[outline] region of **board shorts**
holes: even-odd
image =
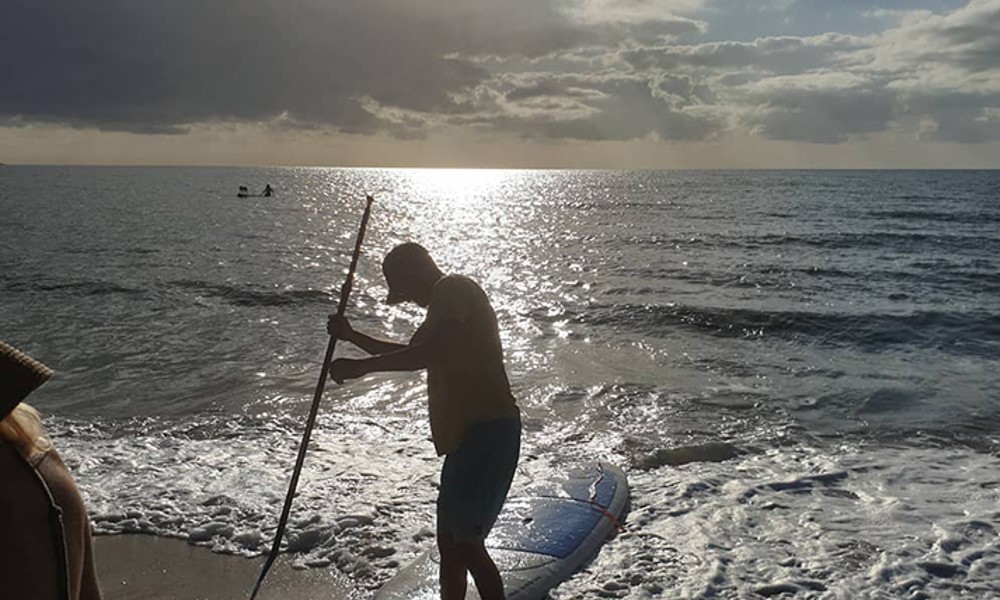
[[[472,426],[457,449],[447,454],[443,468],[437,506],[437,535],[450,535],[458,543],[482,541],[486,538],[494,524],[507,496],[519,458],[521,431],[521,420],[518,416],[477,423]]]

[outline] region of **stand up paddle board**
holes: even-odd
[[[549,590],[563,581],[596,555],[601,545],[619,529],[628,504],[629,492],[626,477],[621,470],[607,463],[589,463],[569,470],[562,478],[518,496],[509,498],[485,543],[501,574],[508,600],[542,600]],[[435,547],[422,554],[388,581],[376,595],[376,600],[438,600],[440,596],[438,584],[439,555]],[[467,599],[479,599],[470,576]]]

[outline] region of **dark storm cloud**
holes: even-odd
[[[801,29],[814,35],[785,35],[786,24],[772,29],[782,35],[752,34],[787,7],[799,21],[820,10],[820,1],[764,2],[763,8],[722,0],[682,2],[685,16],[671,15],[653,0],[423,0],[419,2],[380,0],[5,0],[0,16],[0,126],[45,122],[144,133],[181,133],[198,123],[268,123],[272,126],[420,138],[437,127],[460,126],[533,138],[592,140],[703,140],[737,126],[769,139],[832,144],[905,126],[925,139],[978,142],[1000,139],[1000,0],[974,0],[939,12],[884,11],[870,20],[883,28],[877,32],[815,32],[817,21]],[[719,12],[722,5],[746,17],[764,15],[741,30],[750,40],[704,39],[740,25]],[[869,9],[904,8],[903,0],[878,0]]]
[[[952,13],[925,17],[886,33],[880,43],[861,56],[874,58],[869,71],[887,80],[886,89],[897,93],[897,110],[903,119],[920,123],[919,139],[967,143],[980,143],[1000,140],[1000,0],[972,0]]]
[[[639,77],[575,74],[537,74],[516,85],[506,93],[506,100],[514,102],[514,109],[490,121],[493,127],[533,138],[560,138],[592,141],[605,140],[621,141],[642,138],[653,135],[662,140],[698,140],[708,138],[726,127],[725,119],[710,110],[699,110],[704,103],[698,96],[703,90],[686,78],[670,78],[660,81]],[[674,94],[663,93],[663,87],[673,89]],[[530,109],[546,108],[544,115]]]
[[[517,101],[540,97],[550,97],[557,96],[569,98],[576,98],[585,97],[586,93],[578,89],[571,88],[554,80],[545,80],[514,88],[505,94],[506,99],[512,101]]]
[[[603,39],[610,44],[618,43],[623,40],[633,40],[640,45],[653,45],[662,42],[666,39],[671,39],[705,33],[705,24],[690,19],[674,18],[669,19],[658,18],[631,24],[618,24],[604,28],[604,34]]]
[[[872,49],[872,53],[881,67],[904,74],[909,67],[919,66],[925,68],[949,67],[972,73],[1000,69],[1000,0],[970,0],[966,5],[951,13],[940,15],[928,15],[921,18],[915,18],[899,27],[886,32]]]
[[[1000,112],[992,113],[986,113],[980,110],[968,111],[950,109],[935,113],[935,121],[933,130],[921,133],[920,138],[941,141],[964,143],[982,143],[994,141],[1000,141]]]
[[[652,76],[686,74],[701,82],[700,103],[725,105],[740,117],[736,121],[761,136],[770,139],[829,144],[876,133],[918,126],[921,139],[973,143],[1000,140],[1000,0],[974,0],[945,14],[915,13],[898,14],[898,25],[878,35],[862,37],[833,33],[804,37],[787,36],[759,38],[751,42],[728,41],[697,44],[663,44],[621,50],[621,59],[638,71]],[[690,95],[683,86],[675,87],[682,95]]]
[[[669,46],[640,48],[623,52],[623,59],[638,69],[654,68],[667,70],[686,69],[722,69],[753,68],[778,73],[794,73],[834,64],[838,61],[841,52],[866,47],[862,41],[850,36],[835,34],[825,34],[812,38],[787,37],[763,38],[747,43],[733,41],[681,46]]]
[[[933,126],[920,132],[920,138],[924,140],[944,141],[963,143],[981,143],[1000,140],[1000,93],[987,93],[939,91],[919,91],[907,93],[902,102],[905,113],[933,119]]]
[[[809,89],[773,89],[758,100],[763,102],[762,109],[747,120],[748,124],[766,138],[817,143],[837,143],[845,141],[852,135],[885,131],[895,116],[896,94],[876,85]]]
[[[938,39],[940,47],[952,50],[944,55],[956,64],[973,71],[993,69],[1000,67],[1000,3],[978,2],[967,19],[956,23],[945,22],[932,33]]]
[[[576,34],[560,26],[550,14],[525,2],[512,2],[513,16],[489,4],[472,11],[459,2],[426,2],[418,13],[406,11],[404,4],[383,0],[348,2],[241,0],[100,0],[92,3],[69,0],[7,0],[3,10],[3,34],[0,39],[0,118],[55,122],[141,132],[173,132],[189,123],[209,121],[262,121],[284,115],[288,122],[332,126],[351,132],[371,132],[380,126],[376,119],[361,107],[359,99],[368,96],[380,103],[418,111],[452,113],[464,110],[452,95],[475,85],[487,76],[483,70],[448,53],[499,51],[545,52],[578,42]]]

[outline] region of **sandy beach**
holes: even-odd
[[[235,556],[215,554],[207,548],[191,545],[182,540],[142,535],[116,535],[95,537],[95,552],[100,580],[106,600],[246,600],[259,573],[265,558],[249,559]],[[258,598],[262,600],[276,599],[291,600],[344,600],[361,598],[365,595],[352,588],[349,581],[337,571],[325,569],[294,569],[285,557],[279,557],[271,570]]]

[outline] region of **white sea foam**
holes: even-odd
[[[172,430],[148,435],[127,435],[106,439],[94,431],[85,436],[57,436],[58,446],[76,475],[91,511],[95,530],[100,534],[139,533],[176,537],[223,552],[250,556],[261,554],[270,548],[296,451],[296,436],[286,431],[255,431],[225,439],[194,439]],[[298,566],[321,567],[332,564],[359,577],[359,583],[371,582],[379,572],[398,567],[397,553],[415,554],[427,536],[426,526],[431,523],[436,481],[436,459],[425,435],[402,428],[399,436],[388,437],[382,428],[357,422],[333,432],[318,428],[312,441],[287,530],[284,547],[295,554]]]
[[[720,463],[695,463],[632,474],[633,508],[628,521],[629,531],[607,545],[591,567],[551,593],[554,598],[603,597],[642,598],[652,596],[695,598],[778,596],[829,598],[946,598],[970,594],[983,598],[1000,596],[1000,503],[1000,458],[955,450],[917,449],[880,450],[876,455],[863,448],[816,451],[782,449],[744,456]]]
[[[695,598],[795,595],[816,598],[941,597],[965,594],[1000,594],[1000,458],[965,450],[924,448],[796,447],[748,450],[720,459],[717,446],[709,444],[702,460],[696,446],[683,448],[684,465],[628,470],[633,497],[626,531],[607,544],[592,565],[552,592],[552,598],[643,598],[657,596]],[[80,481],[98,533],[144,533],[181,538],[226,554],[256,555],[267,551],[273,536],[296,445],[287,432],[275,430],[225,439],[191,439],[172,433],[112,438],[59,436],[57,442]],[[433,542],[433,514],[439,462],[419,425],[396,422],[394,427],[359,420],[317,430],[299,487],[284,546],[299,567],[336,568],[351,575],[360,587],[374,588]],[[573,461],[596,455],[615,457],[627,467],[639,458],[620,453],[622,445],[599,435],[563,446],[560,454],[550,453],[529,434],[512,494],[552,477]]]

